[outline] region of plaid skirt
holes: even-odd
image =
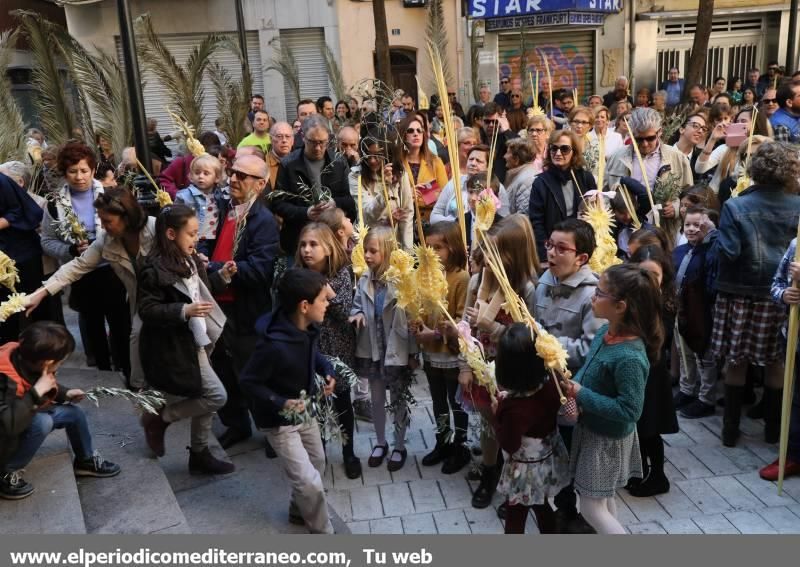
[[[712,351],[716,359],[733,364],[739,364],[745,362],[759,366],[765,366],[775,363],[782,357],[781,330],[786,318],[785,308],[769,300],[759,299],[723,293],[719,293],[715,304],[711,343]]]

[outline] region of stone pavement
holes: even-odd
[[[778,496],[776,484],[760,480],[757,469],[777,458],[777,445],[769,445],[763,442],[763,423],[743,418],[741,441],[736,448],[723,447],[720,440],[721,408],[715,416],[697,420],[679,419],[681,432],[665,436],[666,470],[672,489],[666,494],[648,498],[634,498],[623,489],[618,492],[617,503],[621,521],[629,532],[639,534],[673,534],[800,533],[800,477],[785,480],[783,496]],[[391,474],[384,466],[374,469],[367,467],[366,460],[375,441],[375,430],[370,423],[357,422],[355,449],[363,464],[363,477],[352,481],[345,476],[339,447],[328,447],[329,463],[325,477],[329,502],[354,533],[393,534],[480,534],[503,533],[503,526],[494,509],[503,501],[496,495],[492,506],[483,510],[473,509],[470,504],[472,491],[478,485],[465,480],[467,468],[453,475],[442,475],[440,466],[422,467],[421,460],[435,442],[431,403],[424,374],[418,371],[413,391],[418,403],[413,409],[407,444],[409,455],[403,470]],[[527,525],[529,533],[538,533],[532,515]]]

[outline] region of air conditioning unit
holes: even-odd
[[[403,5],[407,8],[422,7],[426,7],[428,3],[428,0],[403,0]]]

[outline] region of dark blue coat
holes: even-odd
[[[279,415],[287,400],[300,398],[300,391],[304,389],[308,396],[313,398],[317,391],[315,377],[317,373],[324,377],[329,375],[335,377],[331,363],[317,350],[319,331],[314,325],[305,331],[301,330],[280,310],[260,318],[256,325],[259,340],[253,353],[240,375],[240,386],[248,400],[255,423],[260,428],[275,427],[291,424]]]
[[[42,250],[39,235],[37,231],[43,217],[43,211],[22,187],[6,175],[0,173],[0,217],[9,222],[10,226],[0,231],[0,249],[17,262],[23,262],[42,255]]]
[[[246,226],[234,258],[237,266],[237,272],[233,277],[231,284],[236,298],[233,304],[236,329],[245,329],[248,335],[255,334],[255,323],[258,317],[271,311],[271,298],[270,294],[274,271],[274,263],[279,247],[279,233],[276,220],[260,199],[256,199],[248,213]],[[219,218],[225,219],[232,204],[227,200],[218,198]],[[209,274],[217,271],[223,266],[218,262],[212,262],[208,268]],[[223,225],[221,221],[218,225],[217,242],[219,242],[219,233]]]
[[[693,352],[700,354],[705,352],[710,340],[713,317],[713,311],[716,294],[715,285],[718,264],[715,245],[719,231],[711,230],[700,244],[696,245],[677,293],[678,303],[678,327],[686,343]],[[687,243],[675,248],[673,252],[673,263],[676,273],[692,246]]]

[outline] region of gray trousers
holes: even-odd
[[[227,398],[224,386],[215,373],[211,366],[205,349],[198,349],[198,356],[202,385],[202,392],[199,398],[185,398],[177,396],[167,395],[168,404],[162,412],[162,419],[169,423],[191,417],[191,450],[198,453],[207,447],[214,413],[225,404]]]
[[[677,340],[677,346],[679,353],[680,373],[679,388],[684,395],[696,396],[704,403],[710,405],[716,405],[716,388],[718,376],[718,368],[709,347],[702,356],[695,353],[688,348],[683,341]]]
[[[311,424],[267,428],[263,430],[269,442],[281,460],[286,474],[292,486],[290,509],[298,511],[303,518],[310,532],[316,534],[333,534],[334,532],[329,516],[323,483],[325,456],[318,424],[314,419]]]

